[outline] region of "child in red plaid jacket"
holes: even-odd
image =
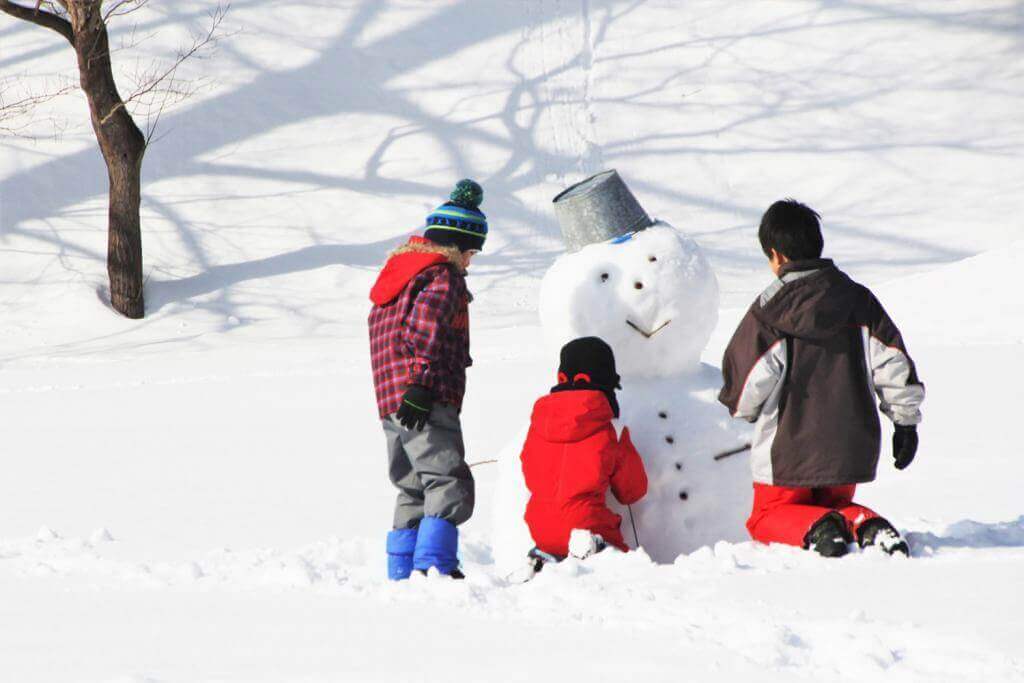
[[[462,579],[457,556],[459,525],[470,518],[474,505],[474,481],[466,462],[459,417],[466,385],[466,368],[470,367],[468,306],[471,300],[464,276],[473,255],[482,249],[487,233],[486,217],[479,209],[483,189],[470,179],[457,184],[450,200],[428,215],[424,237],[415,237],[391,254],[371,291],[372,309],[369,318],[371,358],[378,410],[387,440],[389,477],[398,491],[392,530],[387,537],[388,575],[393,581],[408,578],[414,569],[424,573],[433,568],[444,575]]]

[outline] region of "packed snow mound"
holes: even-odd
[[[1024,343],[1024,298],[1008,293],[1021,291],[1020,278],[1024,268],[1024,240],[1004,248],[986,252],[922,274],[896,280],[878,289],[881,300],[887,306],[911,344],[1010,344]]]
[[[560,256],[544,277],[541,287],[539,310],[545,336],[554,354],[566,341],[585,336],[599,336],[614,349],[619,373],[626,379],[639,376],[649,377],[691,371],[697,367],[700,357],[717,322],[719,298],[717,279],[698,245],[666,222],[659,223],[624,240],[590,245],[577,252]]]

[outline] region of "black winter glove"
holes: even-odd
[[[902,470],[909,466],[915,457],[919,442],[916,426],[911,425],[907,426],[896,425],[893,440],[893,452],[895,460],[895,466],[898,470]]]
[[[433,404],[433,397],[429,389],[418,385],[409,385],[404,393],[401,405],[396,414],[397,419],[405,428],[410,430],[414,428],[418,431],[422,431],[428,420]]]

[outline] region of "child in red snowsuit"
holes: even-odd
[[[572,341],[562,349],[558,385],[535,403],[529,432],[521,456],[525,482],[531,494],[524,516],[538,550],[559,559],[568,555],[570,537],[575,529],[592,532],[600,549],[602,541],[625,552],[629,549],[620,530],[621,518],[606,506],[606,496],[609,489],[620,503],[627,505],[640,500],[647,492],[647,479],[642,460],[630,440],[628,429],[624,429],[620,439],[611,421],[619,415],[615,391],[619,386],[612,349],[595,336]]]

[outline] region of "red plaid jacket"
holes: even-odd
[[[405,388],[412,383],[432,390],[436,402],[461,408],[466,386],[466,368],[470,366],[468,305],[471,299],[458,259],[457,249],[435,245],[423,238],[415,237],[391,255],[370,294],[373,306],[368,319],[373,376],[379,413],[382,419],[398,411]]]

